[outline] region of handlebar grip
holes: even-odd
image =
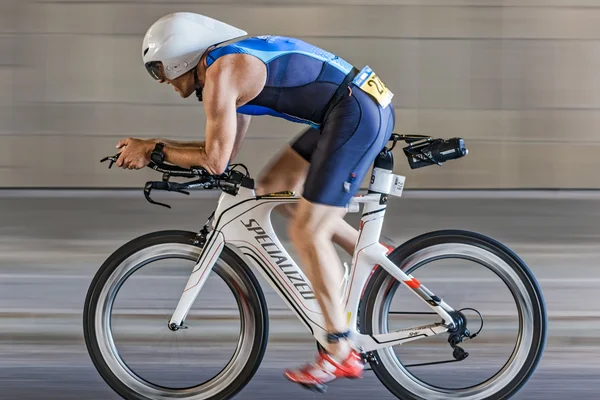
[[[165,190],[165,191],[169,189],[169,182],[159,181],[153,181],[152,183],[151,181],[147,187],[149,189]]]
[[[166,207],[171,208],[170,206],[164,203],[157,202],[153,200],[150,196],[151,191],[154,189],[168,191],[173,191],[189,195],[190,193],[182,189],[183,185],[179,183],[166,181],[151,181],[146,183],[144,190],[144,195],[148,202]]]
[[[147,189],[154,189],[168,191],[173,191],[182,193],[186,194],[190,193],[182,189],[183,185],[179,183],[175,182],[163,181],[155,181],[148,184],[149,188]]]

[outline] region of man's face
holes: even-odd
[[[195,84],[193,74],[194,71],[188,71],[188,72],[173,80],[165,79],[158,81],[161,83],[166,83],[173,86],[174,90],[179,93],[182,98],[187,98],[194,93],[195,89]]]
[[[189,71],[175,79],[171,80],[165,77],[162,63],[157,63],[154,67],[154,71],[150,74],[159,78],[158,81],[160,83],[166,83],[173,86],[174,90],[179,93],[182,98],[187,98],[194,93],[195,89],[195,81],[193,75],[194,71]]]

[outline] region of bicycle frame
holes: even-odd
[[[354,213],[363,203],[363,211],[351,266],[346,273],[346,282],[343,289],[342,301],[355,345],[364,352],[371,351],[446,332],[454,328],[453,309],[410,275],[405,274],[400,266],[395,265],[387,256],[388,249],[379,243],[379,239],[386,210],[388,194],[401,197],[405,177],[392,174],[390,169],[377,168],[376,161],[368,194],[354,196],[346,209]],[[192,272],[178,304],[169,323],[174,330],[182,326],[189,310],[199,293],[224,246],[230,246],[254,265],[309,330],[317,341],[323,345],[327,342],[324,320],[310,282],[288,253],[278,238],[271,224],[271,212],[276,206],[298,202],[300,198],[289,192],[274,193],[257,197],[254,190],[242,187],[235,196],[224,192],[219,198],[217,207],[209,223],[211,228],[198,261]],[[363,292],[376,265],[380,265],[392,276],[403,283],[416,295],[426,302],[444,321],[377,335],[359,333],[356,328],[358,311]]]

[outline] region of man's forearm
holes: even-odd
[[[162,142],[173,148],[194,149],[205,149],[205,141],[193,141],[187,142],[170,140],[159,138],[150,139],[155,143]]]
[[[212,160],[207,154],[204,148],[171,147],[167,142],[163,150],[166,162],[180,166],[184,168],[201,167],[207,170],[211,174],[220,174],[224,172],[226,165],[220,165],[223,164],[216,160]]]

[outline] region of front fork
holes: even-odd
[[[224,239],[223,235],[220,231],[214,230],[209,234],[198,261],[193,270],[184,289],[183,293],[175,310],[168,324],[169,329],[174,331],[185,328],[184,322],[187,315],[208,277],[224,246]]]

